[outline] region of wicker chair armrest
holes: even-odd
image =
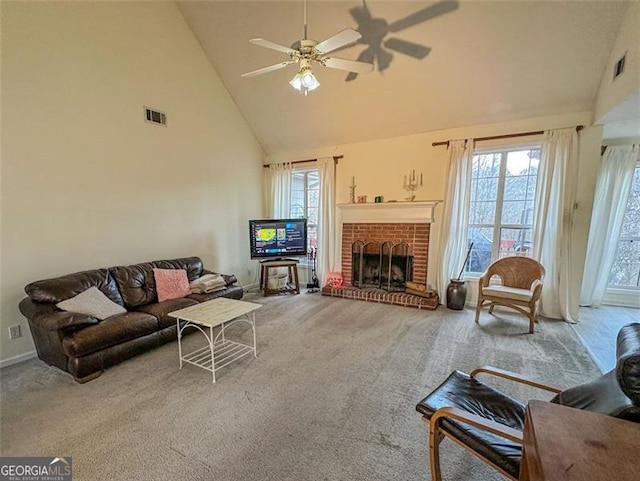
[[[543,384],[526,376],[506,370],[490,366],[481,366],[471,372],[470,376],[474,378],[481,373],[485,373],[534,387],[556,394],[561,392],[563,390]]]
[[[455,407],[444,407],[437,410],[431,417],[429,421],[430,425],[430,429],[437,429],[441,419],[452,419],[487,431],[517,443],[522,444],[523,440],[523,436],[522,432],[502,424],[495,422],[472,413],[467,412]]]
[[[540,298],[541,293],[543,285],[542,280],[538,279],[535,279],[532,283],[530,288],[533,292],[532,297],[533,300],[536,300]]]
[[[478,287],[480,292],[483,287],[485,287],[489,285],[490,277],[488,270],[482,274],[478,280]]]

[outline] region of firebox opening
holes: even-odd
[[[389,291],[405,291],[405,282],[413,280],[413,258],[409,244],[402,242],[398,243],[373,241],[369,242],[355,241],[352,245],[352,285],[361,288],[377,288]]]

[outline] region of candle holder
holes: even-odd
[[[409,174],[404,176],[403,189],[411,193],[411,195],[405,199],[411,202],[415,200],[415,191],[421,188],[423,184],[423,177],[421,172],[418,179],[414,168]]]
[[[355,187],[356,189],[355,181],[355,177],[352,177],[351,181],[351,185],[349,185],[349,195],[350,203],[356,203],[355,194]]]

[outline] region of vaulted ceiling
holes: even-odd
[[[315,65],[313,70],[322,86],[305,97],[288,85],[297,70],[292,66],[252,78],[241,78],[240,74],[287,60],[288,55],[248,43],[250,38],[261,37],[287,47],[303,37],[303,1],[209,1],[178,1],[178,6],[219,76],[267,154],[290,149],[330,146],[437,130],[592,109],[611,49],[628,3],[615,1],[444,1],[310,1],[308,7],[308,37],[320,41],[349,26],[362,32],[370,44],[354,44],[335,53],[338,57],[353,59],[375,53],[375,71],[347,82],[347,73]]]

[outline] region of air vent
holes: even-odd
[[[145,120],[148,122],[160,125],[166,125],[166,114],[163,112],[146,107],[144,107],[145,113]]]
[[[621,76],[623,74],[625,67],[626,55],[626,51],[625,54],[615,63],[614,68],[614,73],[613,78],[614,80]]]

